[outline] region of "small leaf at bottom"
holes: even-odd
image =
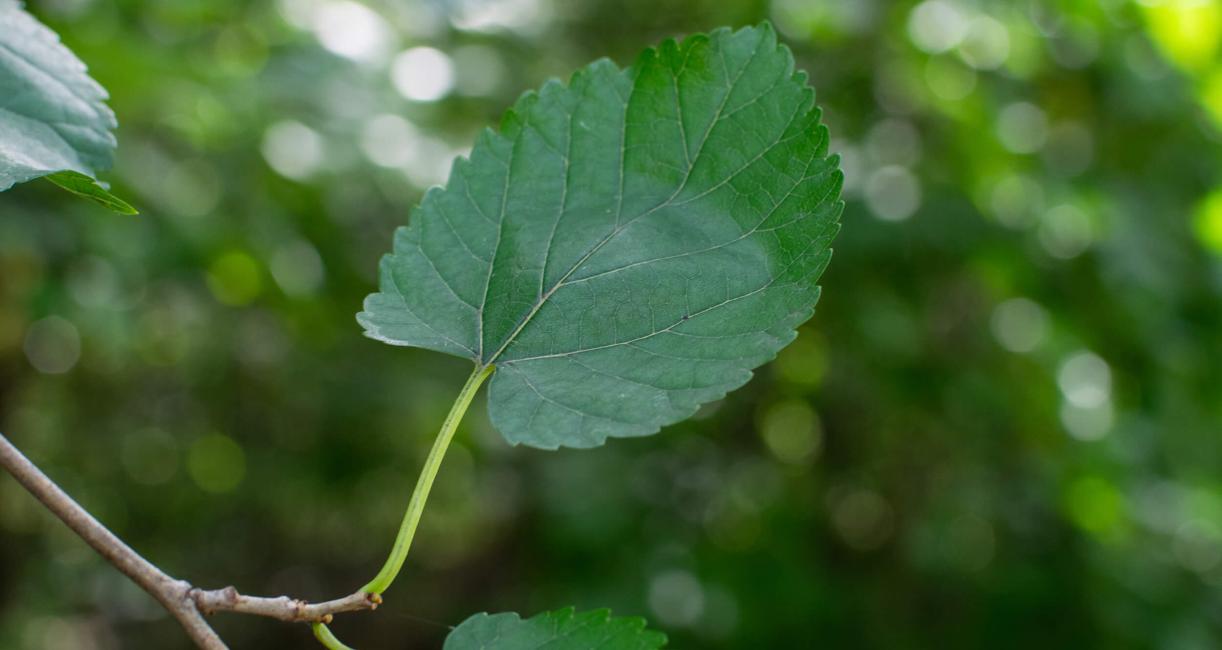
[[[444,650],[589,650],[595,648],[602,650],[654,650],[664,647],[667,641],[666,636],[659,632],[646,629],[644,619],[632,617],[612,617],[610,611],[606,609],[575,613],[573,608],[565,608],[522,619],[517,613],[477,614],[467,619],[452,632],[445,641]]]

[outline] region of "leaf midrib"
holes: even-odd
[[[725,93],[712,120],[702,136],[694,156],[689,157],[689,164],[683,179],[671,195],[655,206],[621,224],[617,210],[616,227],[569,268],[556,283],[536,300],[531,309],[522,320],[510,333],[499,347],[487,360],[483,360],[484,340],[483,309],[486,305],[492,276],[496,261],[496,253],[499,249],[505,214],[505,205],[512,172],[512,164],[508,166],[500,216],[498,223],[498,236],[492,262],[489,267],[488,280],[485,287],[484,300],[479,309],[479,325],[480,353],[477,362],[485,367],[493,364],[517,338],[552,295],[565,286],[568,278],[595,254],[632,224],[669,205],[687,186],[693,172],[703,153],[709,137],[713,130],[727,115],[724,110],[736,86],[767,44],[767,38],[761,38],[756,44],[750,55],[735,75],[733,80],[727,83]],[[784,135],[797,117],[803,113],[803,105],[799,103],[786,125],[779,133],[777,140],[765,147],[760,153],[732,172],[724,179],[698,195],[675,205],[683,205],[699,199],[718,189],[744,171],[785,141]],[[617,196],[617,203],[622,211],[625,156],[624,148],[628,125],[626,116],[637,88],[636,78],[634,78],[631,91],[625,105],[624,111],[625,115],[620,151],[620,183]],[[777,82],[762,91],[755,97],[743,105],[749,105],[770,92],[789,78],[782,75]],[[550,253],[554,243],[554,229],[546,247],[545,260],[550,257]],[[729,71],[723,50],[719,49],[718,54],[724,70]],[[727,301],[688,316],[689,318],[724,305],[732,301]],[[684,321],[678,321],[667,328],[650,334],[644,338],[672,329]],[[610,344],[595,349],[633,343],[637,340]],[[566,170],[565,187],[567,190],[569,165],[566,158]],[[752,295],[770,286],[772,282],[768,284],[746,295]],[[683,129],[681,112],[676,115],[681,129]],[[686,138],[683,143],[684,156],[688,156]],[[684,64],[694,48],[694,44],[686,54]],[[510,163],[512,163],[513,150],[517,147],[510,147]],[[565,356],[576,352],[569,352],[550,356]],[[676,105],[679,102],[676,76]],[[563,215],[563,211],[557,219],[557,226]],[[540,282],[545,280],[545,273]],[[571,133],[569,141],[571,147]],[[672,76],[677,74],[672,71]],[[795,186],[801,183],[801,179]]]

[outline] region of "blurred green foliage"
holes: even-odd
[[[340,617],[335,632],[356,647],[438,647],[448,628],[478,610],[532,613],[568,604],[646,616],[680,648],[1214,648],[1222,642],[1222,6],[1209,0],[827,1],[335,0],[120,2],[50,0],[30,3],[110,90],[120,120],[118,161],[109,179],[144,215],[117,217],[38,182],[0,195],[0,429],[153,562],[198,584],[317,598],[342,594],[369,579],[384,558],[427,446],[468,370],[464,361],[364,340],[352,317],[375,284],[376,261],[413,204],[517,94],[605,55],[625,65],[640,48],[668,36],[772,18],[816,86],[846,172],[847,211],[818,312],[796,343],[746,387],[692,420],[647,439],[616,441],[598,450],[548,453],[507,447],[474,408],[445,464],[406,571],[377,613]],[[0,478],[0,648],[184,648],[187,640],[156,606],[46,514],[9,478]],[[217,626],[236,648],[308,647],[309,630],[262,620],[219,616]]]

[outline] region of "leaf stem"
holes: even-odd
[[[330,650],[355,650],[338,639],[323,622],[316,622],[312,624],[313,633],[322,645]]]
[[[460,392],[444,422],[428,455],[409,503],[390,554],[381,570],[361,591],[371,594],[381,594],[390,586],[403,566],[431,489],[445,454],[461,421],[480,386],[493,373],[495,365],[481,366],[477,365]],[[315,631],[317,635],[320,629],[316,626]]]

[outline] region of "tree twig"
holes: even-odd
[[[197,646],[203,650],[228,650],[226,645],[204,618],[204,614],[223,611],[262,616],[290,622],[328,623],[335,613],[375,609],[382,601],[380,596],[359,591],[346,597],[319,603],[310,603],[285,596],[270,598],[241,595],[233,586],[215,590],[200,590],[186,581],[174,578],[144,558],[109,530],[64,491],[0,433],[0,465],[48,509],[104,558],[157,600],[181,625]]]
[[[380,596],[359,591],[342,598],[318,603],[311,603],[285,596],[273,597],[261,597],[242,595],[233,586],[215,590],[191,589],[190,595],[197,609],[206,614],[223,611],[268,617],[288,622],[331,623],[334,614],[343,612],[375,609],[383,601]]]

